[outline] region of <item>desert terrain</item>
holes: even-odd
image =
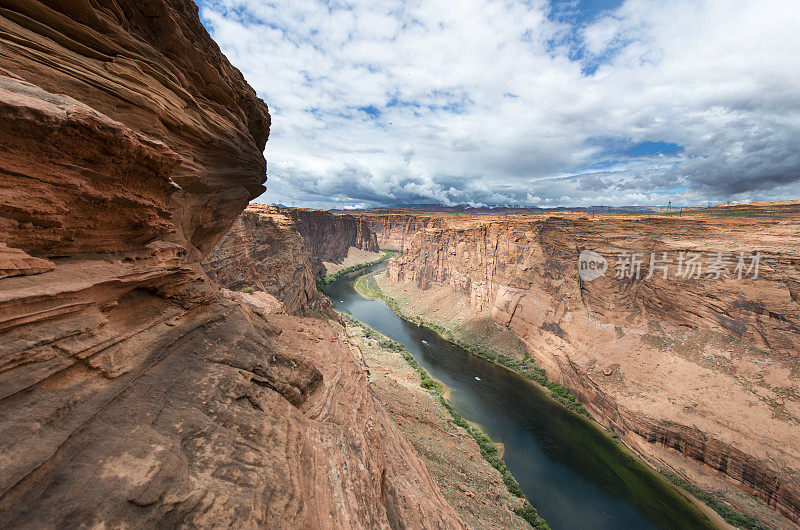
[[[441,332],[480,355],[533,363],[567,394],[561,403],[592,418],[653,467],[712,493],[722,502],[772,527],[790,528],[800,521],[800,202],[771,202],[682,211],[532,212],[515,209],[476,212],[385,209],[338,212],[251,203],[266,190],[266,148],[272,124],[270,109],[210,37],[192,0],[3,2],[0,6],[0,402],[0,528],[142,527],[387,528],[527,528],[529,522],[546,527],[503,464],[499,447],[451,410],[442,384],[429,378],[395,342],[338,313],[321,289],[340,274],[393,256],[371,281],[406,317]],[[590,279],[579,274],[586,255],[606,268]]]
[[[800,300],[799,264],[800,203],[787,202],[738,205],[671,214],[593,216],[582,214],[510,216],[473,216],[432,212],[361,213],[378,235],[379,245],[402,250],[402,255],[390,262],[387,274],[376,276],[383,291],[402,303],[405,311],[453,331],[462,341],[485,335],[493,346],[507,329],[522,342],[524,353],[513,345],[494,348],[509,356],[530,355],[552,380],[568,387],[599,422],[615,431],[632,448],[656,465],[725,495],[730,502],[746,510],[759,511],[742,493],[753,495],[789,519],[797,521],[800,432],[800,395],[798,391]],[[677,258],[680,252],[728,256],[728,277],[675,277],[674,272],[663,278],[663,266],[649,275],[650,252]],[[587,248],[608,258],[607,275],[585,282],[578,275],[578,255]],[[645,255],[639,277],[614,278],[624,252]],[[758,278],[738,278],[734,271],[738,255],[750,256],[761,255]],[[499,331],[484,332],[489,318]]]
[[[191,0],[113,1],[105,2],[14,2],[0,5],[0,229],[0,528],[143,527],[391,528],[400,525],[458,529],[465,525],[442,495],[423,462],[367,386],[365,372],[329,321],[283,313],[324,312],[327,308],[314,287],[314,267],[336,258],[334,248],[304,255],[301,232],[280,230],[303,224],[303,218],[279,213],[263,228],[277,243],[268,249],[283,269],[264,279],[247,268],[236,274],[222,266],[223,277],[262,287],[257,296],[225,290],[206,276],[201,264],[236,222],[250,200],[265,191],[266,167],[263,151],[271,128],[268,108],[207,33]],[[338,245],[335,235],[359,237],[371,251],[363,225],[330,225],[326,242]]]

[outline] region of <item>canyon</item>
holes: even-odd
[[[268,293],[284,303],[287,311],[292,314],[320,312],[328,316],[334,315],[329,300],[317,291],[316,278],[326,273],[325,263],[342,263],[353,248],[376,253],[378,248],[376,235],[366,226],[366,222],[350,215],[334,215],[325,211],[252,204],[236,220],[231,229],[203,262],[203,268],[210,278],[223,287],[236,291],[251,287]]]
[[[509,330],[523,342],[525,352],[556,382],[567,386],[600,423],[609,428],[655,467],[669,470],[709,489],[730,491],[724,500],[745,511],[753,507],[740,492],[753,495],[796,524],[800,516],[800,390],[797,385],[800,345],[800,253],[800,203],[785,202],[724,207],[683,215],[592,216],[581,214],[518,216],[475,216],[418,212],[360,212],[378,236],[379,245],[403,250],[379,282],[391,296],[404,296],[423,319],[450,329],[469,328],[470,320],[444,322],[442,315],[465,306],[475,322],[490,319],[500,329]],[[729,272],[733,272],[737,254],[761,256],[758,278],[665,278],[661,267],[649,274],[650,252],[677,257],[681,251],[733,256]],[[578,275],[578,257],[584,249],[594,251],[608,260],[607,275],[584,282]],[[626,252],[644,255],[640,277],[617,274]]]
[[[795,523],[800,522],[800,361],[800,205],[794,203],[733,206],[680,217],[668,215],[472,215],[449,212],[357,211],[346,214],[248,203],[265,191],[269,109],[205,31],[191,0],[11,1],[0,2],[0,431],[0,527],[136,526],[402,528],[461,528],[471,525],[522,526],[500,476],[482,461],[464,466],[463,475],[485,489],[458,503],[464,486],[447,475],[460,456],[429,446],[433,436],[453,440],[469,459],[478,461],[479,449],[418,386],[417,375],[350,325],[350,333],[316,283],[327,273],[386,247],[401,251],[381,278],[386,291],[404,290],[432,321],[456,306],[465,326],[500,335],[518,356],[531,356],[555,382],[568,386],[595,418],[651,463],[709,488],[751,494]],[[613,278],[620,253],[694,252],[761,255],[759,278]],[[581,281],[575,264],[584,249],[608,256],[609,275]],[[730,493],[724,500],[748,512],[748,502]],[[420,420],[405,409],[424,401]],[[481,511],[494,498],[500,504]]]
[[[191,0],[82,1],[0,2],[0,228],[0,528],[211,526],[215,527],[462,528],[463,523],[441,494],[422,461],[367,386],[365,373],[331,321],[285,313],[308,303],[318,260],[335,258],[337,242],[318,255],[300,255],[305,243],[300,232],[279,231],[303,225],[302,214],[276,213],[273,253],[280,255],[293,286],[253,296],[224,289],[208,278],[201,264],[234,225],[233,239],[246,221],[238,218],[250,200],[265,191],[266,163],[262,153],[271,127],[268,109],[205,31]],[[356,222],[353,237],[371,249],[376,241]]]
[[[345,317],[348,342],[369,372],[370,387],[423,460],[445,497],[468,527],[477,529],[504,528],[531,528],[524,520],[516,516],[512,510],[522,505],[522,500],[511,494],[498,472],[484,459],[476,442],[464,429],[455,424],[447,410],[428,389],[422,386],[419,375],[403,357],[398,349],[384,346],[390,339],[377,333],[358,321]]]

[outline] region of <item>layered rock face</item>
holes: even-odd
[[[388,275],[395,282],[411,282],[422,289],[441,284],[468,295],[474,308],[489,307],[497,324],[507,327],[523,340],[529,352],[552,379],[569,386],[595,417],[618,432],[628,444],[660,465],[680,469],[684,465],[717,470],[795,522],[800,521],[800,389],[796,383],[800,368],[800,204],[754,206],[755,214],[730,213],[731,218],[643,217],[520,217],[440,219],[441,227],[418,230],[406,245],[404,254],[390,263]],[[729,255],[729,278],[675,278],[674,271],[665,280],[659,267],[649,279],[650,252],[676,260],[680,252],[702,252],[705,258],[719,252]],[[592,250],[608,258],[608,273],[590,282],[578,277],[578,257],[583,250]],[[761,252],[759,278],[738,278],[734,270],[739,252],[749,257]],[[625,262],[619,253],[642,253],[641,277],[614,277]],[[686,457],[675,467],[675,454]]]
[[[419,460],[366,388],[363,372],[325,321],[268,314],[238,298],[226,299],[206,278],[199,263],[237,218],[249,199],[262,192],[266,166],[262,153],[268,133],[269,111],[201,27],[196,7],[190,0],[108,1],[96,2],[0,2],[0,333],[0,527],[129,526],[278,527],[460,527],[460,522],[438,491]]]
[[[360,216],[377,236],[377,242],[380,248],[384,248],[403,251],[416,232],[424,228],[431,228],[443,226],[445,217],[441,215],[434,215],[399,213],[370,213],[366,211]],[[454,216],[449,220],[453,221],[458,217]]]
[[[269,293],[285,304],[288,312],[293,314],[317,311],[332,315],[333,311],[330,300],[317,291],[315,270],[305,241],[293,219],[280,207],[254,204],[249,206],[236,221],[231,229],[202,264],[209,277],[220,285],[235,291],[250,287]]]
[[[316,277],[325,274],[324,262],[341,262],[347,255],[349,248],[353,247],[373,252],[378,250],[376,234],[370,230],[365,221],[351,215],[336,215],[320,210],[291,208],[273,205],[251,204],[239,217],[231,230],[203,263],[204,271],[218,284],[232,290],[239,290],[250,287],[267,292],[283,302],[290,313],[301,314],[311,311],[333,316],[334,312],[329,300],[316,290]]]
[[[185,246],[194,260],[210,250],[225,232],[250,199],[264,191],[265,163],[262,153],[269,131],[270,119],[265,105],[227,60],[199,22],[195,3],[185,0],[163,0],[143,3],[125,0],[108,0],[97,6],[81,2],[52,0],[43,2],[5,2],[0,8],[0,67],[52,94],[65,94],[135,131],[163,141],[172,153],[170,179],[181,188],[161,196],[169,201],[160,206],[172,215],[170,240]],[[110,151],[103,157],[103,164],[129,164],[121,154]],[[38,237],[38,226],[33,228],[16,227],[30,238]],[[21,213],[14,217],[5,206],[4,215],[30,222]],[[129,167],[126,184],[137,185]],[[112,250],[107,242],[97,245],[104,250]],[[32,196],[42,210],[41,197]],[[113,221],[114,216],[107,215],[105,221]],[[134,218],[130,224],[143,224]]]
[[[353,247],[372,252],[379,251],[377,236],[370,228],[365,220],[349,214],[333,214],[329,212],[320,210],[282,207],[275,207],[279,213],[292,219],[298,231],[303,238],[307,252],[311,258],[315,273],[324,273],[323,262],[330,262],[339,263],[347,256],[349,247]]]

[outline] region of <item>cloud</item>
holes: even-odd
[[[512,3],[491,0],[382,2],[206,0],[200,4],[202,20],[224,52],[272,108],[273,128],[265,153],[269,163],[268,189],[259,201],[320,207],[395,205],[411,203],[556,205],[623,204],[694,204],[709,201],[797,198],[800,187],[800,6],[796,0],[632,0],[600,3],[614,8],[587,10],[536,0]]]

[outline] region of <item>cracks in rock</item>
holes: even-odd
[[[176,337],[170,343],[151,355],[153,361],[146,366],[136,374],[119,390],[97,408],[62,440],[52,451],[26,472],[17,480],[3,491],[0,491],[0,505],[2,505],[9,494],[37,473],[46,469],[47,464],[52,464],[69,442],[79,434],[85,431],[93,420],[97,417],[128,390],[135,383],[144,375],[172,354],[175,348],[179,346],[189,337],[200,329],[207,329],[208,325],[221,319],[228,315],[232,309],[227,309],[199,323],[190,329]]]
[[[248,393],[235,398],[235,402],[240,406],[247,408],[244,404],[246,401],[250,404],[252,408],[260,411],[264,411],[264,409],[258,401],[252,396]]]
[[[268,368],[260,365],[250,367],[221,359],[207,359],[210,362],[236,369],[247,374],[248,381],[260,387],[268,388],[280,395],[296,408],[300,409],[307,401],[320,387],[323,381],[323,376],[313,365],[303,366],[300,371],[296,369],[304,364],[281,354],[273,354],[269,357],[271,360],[271,364],[278,365],[282,364],[290,369],[292,376],[283,378]],[[252,397],[246,394],[237,399],[247,396],[256,408],[263,410],[260,405],[252,402]],[[300,374],[294,373],[298,371],[302,372]]]

